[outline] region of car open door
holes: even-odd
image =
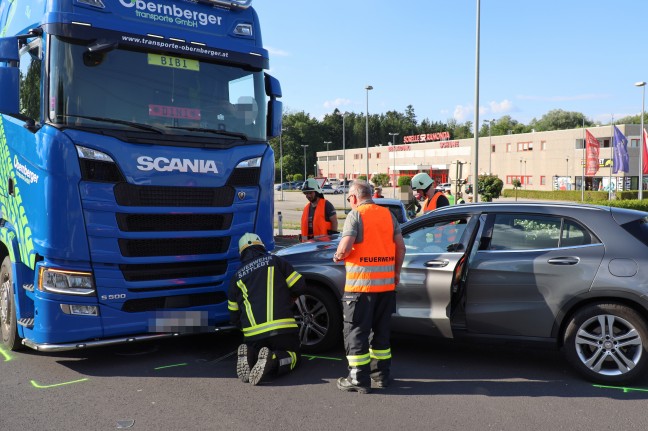
[[[427,217],[419,223],[410,224],[403,233],[406,249],[406,254],[397,291],[397,308],[392,320],[392,329],[398,331],[453,338],[450,322],[453,284],[459,280],[470,240],[477,225],[478,217],[467,215],[450,215],[436,217]]]

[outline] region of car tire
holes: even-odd
[[[340,302],[324,286],[313,284],[307,284],[302,294],[296,299],[294,307],[295,317],[299,325],[299,335],[302,352],[309,353],[323,352],[332,348],[340,342],[342,333],[342,315]]]
[[[644,374],[648,364],[648,327],[646,321],[641,315],[631,308],[620,304],[604,303],[589,305],[577,311],[571,319],[565,331],[563,349],[569,363],[582,375],[589,380],[597,383],[618,385],[627,383]]]
[[[22,349],[22,338],[18,335],[15,302],[14,288],[11,259],[7,255],[4,259],[0,268],[0,331],[2,338],[2,344],[11,351],[16,351]]]

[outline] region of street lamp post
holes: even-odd
[[[400,134],[393,132],[389,132],[389,134],[392,138],[392,146],[393,168],[393,173],[392,171],[393,177],[393,197],[396,198],[396,189],[397,185],[395,169],[396,164],[395,160],[396,156],[396,137]]]
[[[489,139],[489,151],[488,149],[489,155],[489,170],[488,174],[492,176],[492,168],[491,164],[492,154],[492,135],[491,133],[492,123],[496,120],[494,119],[490,120],[483,120],[484,123],[488,123]]]
[[[306,161],[306,149],[309,145],[305,144],[307,145],[301,145],[301,146],[304,150],[304,180],[305,182],[307,178]]]
[[[327,179],[331,180],[330,179],[330,155],[328,154],[329,148],[329,144],[333,143],[330,141],[324,141],[324,144],[326,144],[327,158]]]
[[[282,140],[282,136],[283,132],[287,130],[287,128],[282,128],[280,134],[279,139],[280,137],[280,175],[281,201],[285,200],[284,199],[283,172],[283,159]]]
[[[317,174],[317,163],[316,163],[312,166],[314,166],[314,177],[315,179],[318,175]]]
[[[645,90],[646,82],[636,82],[634,86],[642,87],[642,103],[640,135],[639,167],[639,178],[638,197],[639,201],[643,199],[643,154],[645,149],[644,130],[644,123],[645,101]]]
[[[345,119],[346,113],[339,113],[342,117],[342,126],[343,148],[343,200],[344,210],[346,214],[346,189],[347,185],[346,166],[346,155],[345,132]]]
[[[373,88],[370,84],[365,87],[366,93],[366,171],[367,175],[366,179],[368,183],[369,181],[369,154],[368,150],[369,144],[369,125],[368,120],[369,122],[368,105],[368,99],[369,91],[374,89]]]
[[[567,156],[566,161],[566,167],[567,179],[568,183],[566,185],[567,190],[570,190],[570,183],[569,166],[569,159]]]

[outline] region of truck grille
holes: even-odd
[[[233,216],[231,213],[227,214],[129,214],[119,213],[116,214],[118,226],[121,231],[128,232],[159,232],[182,231],[201,231],[226,230],[230,228]]]
[[[212,292],[210,293],[205,293],[188,295],[135,299],[125,301],[122,307],[122,311],[129,312],[143,312],[164,309],[193,307],[218,304],[225,302],[227,299],[225,292]]]
[[[205,238],[175,238],[153,239],[118,239],[121,254],[125,257],[143,257],[164,256],[187,255],[220,254],[227,251],[230,243],[230,237],[209,237]]]
[[[167,279],[218,276],[223,275],[227,269],[227,263],[224,261],[205,261],[203,262],[188,262],[155,264],[123,264],[119,266],[126,281],[146,281]]]
[[[229,186],[214,188],[159,186],[138,186],[123,182],[115,185],[114,190],[116,200],[119,205],[128,206],[136,206],[151,207],[155,206],[180,207],[226,207],[232,205],[235,193],[234,188]]]

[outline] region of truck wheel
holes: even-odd
[[[340,304],[325,287],[314,285],[307,285],[303,294],[295,300],[295,318],[299,326],[299,336],[301,344],[301,350],[306,353],[312,353],[325,351],[333,347],[340,341],[342,333],[342,316]]]
[[[13,351],[19,350],[22,346],[22,338],[18,336],[17,327],[15,304],[14,287],[12,274],[11,261],[7,255],[4,259],[0,268],[0,330],[2,337],[2,342],[4,346]]]
[[[583,308],[574,315],[566,329],[564,337],[564,351],[567,359],[578,372],[591,381],[606,384],[620,384],[627,383],[642,375],[648,366],[648,327],[645,319],[634,310],[626,306],[618,304],[595,304]]]

